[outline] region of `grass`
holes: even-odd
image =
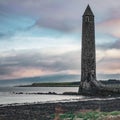
[[[51,82],[47,83],[34,83],[30,85],[26,85],[20,86],[18,87],[79,87],[80,82],[64,82],[56,83],[58,82],[51,83],[53,82],[49,83]]]
[[[83,120],[102,120],[104,117],[112,115],[113,116],[115,116],[120,115],[120,111],[106,112],[101,112],[93,111],[89,111],[91,112],[87,112],[83,113],[85,112],[73,113],[72,112],[70,113],[71,112],[62,114],[59,115],[60,119],[61,120],[65,120],[69,118],[69,120],[75,120],[75,118],[81,118]],[[54,117],[55,119],[55,115],[52,115],[52,119]]]

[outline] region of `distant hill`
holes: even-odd
[[[80,81],[78,82],[65,82],[55,83],[57,82],[49,83],[51,82],[47,83],[34,83],[30,85],[26,85],[20,86],[18,87],[79,87]]]
[[[61,82],[57,83],[59,82],[55,83],[57,82],[53,82],[51,83],[52,82],[42,83],[34,83],[30,85],[26,85],[20,86],[18,87],[79,87],[80,83],[80,81],[76,81],[78,82]],[[120,84],[120,81],[119,80],[115,80],[111,79],[112,80],[103,81],[99,81],[103,84],[108,85],[116,85]]]
[[[107,85],[108,84],[112,84],[112,85],[116,84],[120,84],[120,80],[112,79],[108,79],[110,80],[104,81],[100,80],[100,82]]]
[[[69,74],[57,74],[55,75],[48,75],[44,76],[32,77],[24,78],[16,79],[12,80],[14,79],[6,80],[0,80],[0,86],[11,86],[26,85],[30,85],[34,83],[43,83],[48,82],[46,83],[51,82],[73,82],[80,81],[80,75],[78,74],[79,75]],[[110,83],[114,84],[114,82],[116,83],[117,81],[111,81],[114,80],[113,78],[119,79],[120,78],[120,74],[115,74],[111,75],[107,74],[102,75],[98,74],[98,78],[100,78],[99,75],[103,77],[101,78],[107,79],[107,78],[109,79],[110,78],[109,84]],[[103,81],[105,81],[106,80],[101,80],[106,84],[108,83]]]

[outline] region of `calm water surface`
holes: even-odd
[[[43,93],[54,92],[58,93],[69,92],[76,92],[78,91],[78,87],[0,87],[0,104],[13,104],[18,103],[18,104],[38,102],[42,103],[45,102],[50,102],[67,101],[72,101],[77,99],[81,99],[84,97],[82,96],[78,96],[62,95],[46,95],[24,94],[14,94],[14,92],[16,93],[17,91],[17,93],[21,92],[26,93],[35,93],[39,92]]]

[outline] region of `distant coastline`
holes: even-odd
[[[79,87],[80,82],[64,82],[56,83],[58,82],[54,83],[56,82],[52,83],[48,82],[50,83],[34,83],[30,85],[21,85],[17,87]]]
[[[80,82],[78,81],[76,82],[53,82],[39,83],[33,83],[29,85],[20,85],[16,87],[79,87]],[[100,82],[106,85],[109,85],[107,84],[112,85],[116,85],[120,84],[120,80],[111,79],[106,81],[100,80]]]

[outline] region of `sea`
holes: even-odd
[[[37,103],[45,103],[62,102],[67,102],[74,101],[82,99],[84,99],[84,96],[68,95],[57,95],[41,94],[35,94],[38,93],[43,93],[54,92],[58,94],[60,94],[64,92],[76,92],[78,91],[78,87],[0,87],[0,106],[9,105],[29,104],[34,103],[34,104]],[[23,93],[21,94],[15,94],[17,93]]]

